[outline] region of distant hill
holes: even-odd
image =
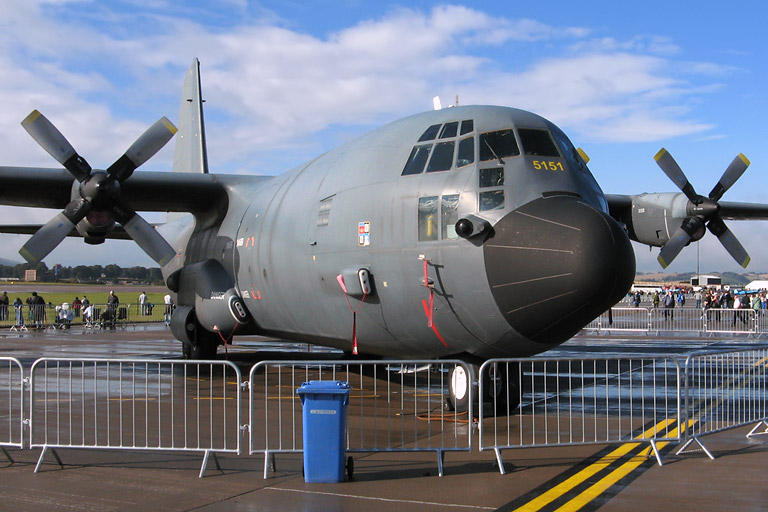
[[[19,265],[24,263],[20,261],[9,260],[11,259],[0,258],[0,265],[5,266],[14,266]]]

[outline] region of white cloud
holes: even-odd
[[[140,14],[147,24],[132,32],[136,11],[118,12],[99,2],[92,3],[94,12],[85,19],[69,16],[66,21],[50,17],[48,7],[56,2],[12,2],[0,23],[0,75],[0,99],[4,106],[0,129],[4,142],[4,165],[53,166],[53,162],[17,124],[34,108],[40,108],[95,167],[108,166],[150,123],[164,114],[174,119],[184,70],[195,55],[202,61],[211,165],[222,172],[235,172],[264,162],[270,172],[277,151],[289,148],[296,164],[328,149],[319,138],[340,139],[391,119],[428,109],[431,96],[460,94],[462,103],[504,104],[536,111],[584,139],[615,142],[655,141],[692,133],[706,138],[713,125],[692,115],[696,99],[717,89],[709,80],[726,76],[731,70],[710,62],[677,62],[679,49],[674,40],[657,36],[597,37],[592,28],[552,26],[536,20],[505,18],[460,5],[438,6],[429,11],[400,8],[322,36],[287,28],[273,13],[260,21],[247,18],[223,29],[158,11],[171,5],[161,0]],[[146,166],[163,169],[169,165],[171,152],[168,147]],[[237,9],[250,7],[240,0],[231,1]],[[505,45],[515,45],[516,52],[507,52]],[[51,217],[34,214],[42,223]],[[527,48],[538,57],[525,58]]]

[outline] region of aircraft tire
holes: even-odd
[[[449,389],[448,408],[459,413],[466,413],[469,409],[469,404],[470,386],[475,385],[478,365],[469,364],[470,375],[468,375],[464,366],[458,365],[451,369],[449,377]],[[476,397],[476,389],[474,394]]]
[[[484,380],[483,384],[484,394],[483,401],[488,410],[492,411],[496,414],[504,414],[516,410],[520,403],[519,382],[519,363],[499,363],[492,365],[489,369],[483,376]]]
[[[206,343],[204,340],[194,345],[182,342],[184,359],[191,360],[211,360],[216,359],[217,349],[217,345],[214,343]]]
[[[354,458],[350,455],[347,459],[346,466],[346,470],[348,478],[350,481],[353,479],[354,471]]]

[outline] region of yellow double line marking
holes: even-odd
[[[595,475],[604,470],[620,458],[625,456],[641,445],[640,441],[624,444],[569,478],[525,504],[514,510],[530,512],[539,510],[565,495]],[[652,447],[648,446],[629,460],[609,473],[604,477],[556,510],[556,512],[578,511],[603,493],[646,461],[651,454]],[[651,439],[647,435],[651,436],[658,431],[662,431],[677,420],[667,419],[646,430],[642,435],[636,437],[636,439]],[[673,438],[677,437],[679,427],[675,427],[668,435]],[[657,443],[657,449],[667,446],[668,442]]]

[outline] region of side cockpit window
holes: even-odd
[[[430,141],[435,139],[440,129],[441,125],[437,124],[438,125],[433,125],[428,128],[425,131],[419,139],[418,142]]]
[[[457,158],[457,167],[463,167],[470,164],[474,163],[475,152],[474,149],[474,137],[470,137],[463,139],[459,142]]]
[[[412,150],[401,174],[403,176],[420,174],[425,171],[429,173],[434,172],[447,171],[469,165],[475,162],[475,140],[473,136],[466,136],[474,131],[474,120],[464,120],[432,125],[425,130]]]
[[[431,151],[432,145],[427,145],[417,146],[413,148],[408,160],[403,170],[402,175],[410,175],[419,174],[423,171],[428,158]]]
[[[459,238],[454,227],[459,218],[458,213],[460,198],[460,194],[449,194],[441,196],[428,196],[419,198],[418,207],[418,240],[422,242],[437,241],[438,239],[447,240],[453,240]]]
[[[450,170],[453,164],[454,146],[455,142],[442,142],[435,145],[434,149],[427,168],[427,172],[433,172]]]

